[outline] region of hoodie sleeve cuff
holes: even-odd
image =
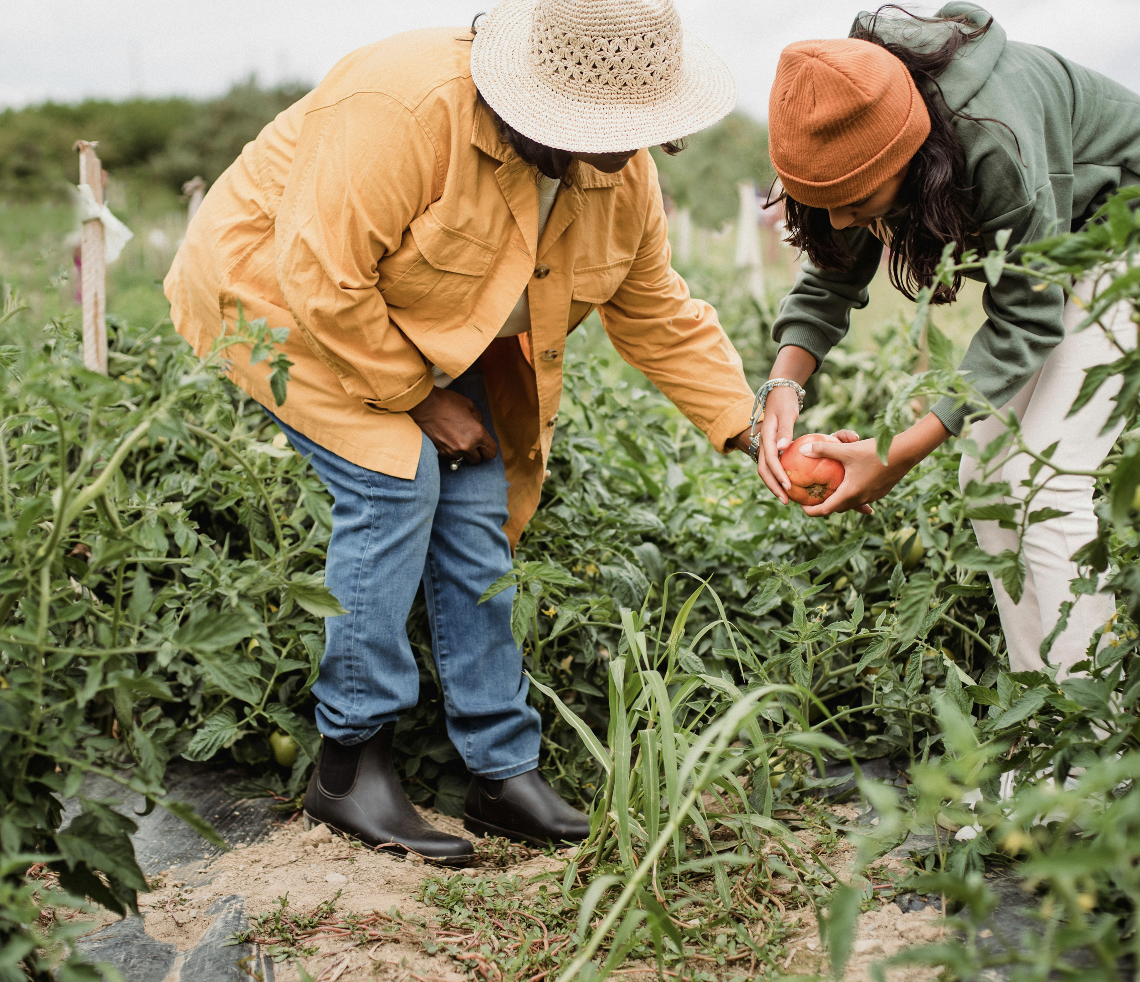
[[[961,405],[958,400],[950,397],[944,397],[935,404],[931,411],[946,427],[954,436],[960,436],[966,417],[977,411],[970,404]]]
[[[815,327],[808,324],[799,323],[789,325],[782,329],[777,339],[780,349],[785,346],[792,345],[805,349],[815,357],[817,372],[832,347],[824,332]]]

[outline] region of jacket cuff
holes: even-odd
[[[960,405],[957,399],[950,397],[943,397],[933,407],[931,411],[946,427],[954,436],[960,436],[966,417],[977,411],[970,404]]]
[[[817,328],[808,324],[799,323],[789,325],[781,330],[777,339],[780,349],[785,346],[792,345],[805,349],[812,354],[816,361],[816,371],[821,366],[832,346],[823,332]]]
[[[418,405],[429,395],[434,387],[434,381],[431,371],[429,370],[411,386],[399,394],[386,399],[365,399],[364,404],[373,411],[382,412],[406,412]]]
[[[726,448],[727,441],[750,427],[754,398],[750,396],[734,404],[717,418],[708,429],[707,436],[717,451],[723,454],[730,453],[733,448]]]

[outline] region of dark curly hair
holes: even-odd
[[[911,75],[929,113],[931,132],[913,157],[895,205],[886,221],[891,233],[889,271],[891,283],[909,299],[914,300],[918,292],[932,284],[946,244],[951,244],[957,261],[980,231],[975,215],[974,189],[967,184],[965,153],[949,117],[1003,125],[1000,121],[972,117],[948,108],[937,78],[964,46],[989,32],[993,19],[978,28],[966,17],[944,18],[921,18],[893,4],[882,7],[865,23],[857,19],[850,36],[879,45],[901,61]],[[784,203],[788,243],[806,253],[819,268],[842,271],[850,268],[853,259],[844,238],[832,228],[827,210],[805,206],[783,191],[776,200]],[[889,10],[897,10],[919,22],[958,24],[935,51],[920,51],[879,34],[879,20]],[[961,286],[963,276],[958,272],[950,285],[938,284],[930,302],[938,304],[953,302]]]
[[[576,160],[570,153],[549,147],[527,137],[505,122],[487,102],[480,91],[478,99],[498,122],[501,141],[510,147],[527,164],[535,167],[548,178],[557,179],[566,187],[572,186]],[[675,155],[685,149],[684,139],[660,144],[661,150],[670,155]],[[473,19],[470,30],[472,37],[478,32],[477,21],[485,14],[479,13]]]

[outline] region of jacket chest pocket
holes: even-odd
[[[607,264],[574,268],[573,300],[596,306],[608,302],[618,290],[628,273],[634,257],[631,257]]]
[[[426,300],[442,314],[463,305],[481,284],[495,256],[496,248],[491,244],[443,225],[430,209],[411,223],[399,250],[380,265],[379,289],[387,304],[394,307],[408,307]]]

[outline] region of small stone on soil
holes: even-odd
[[[327,843],[332,841],[332,834],[328,827],[322,823],[305,832],[302,836],[302,840],[306,846],[317,846],[322,843]]]

